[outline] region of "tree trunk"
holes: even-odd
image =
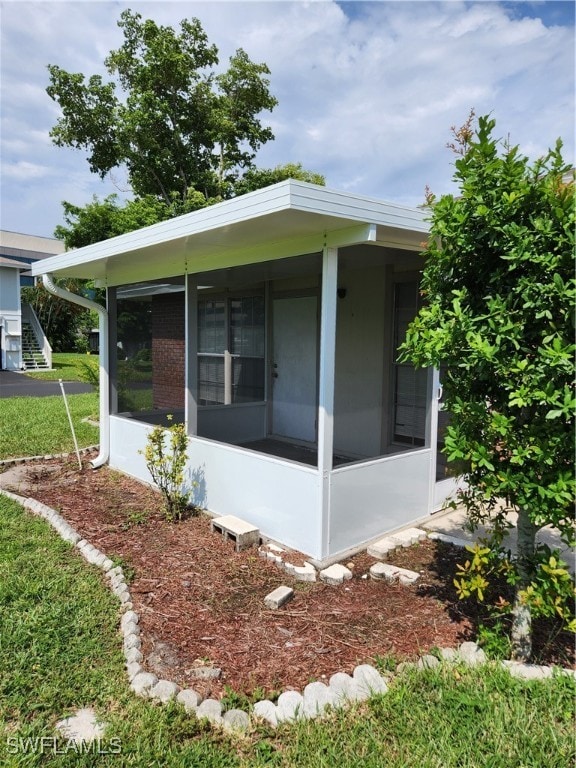
[[[529,585],[531,580],[531,565],[533,561],[537,528],[532,522],[526,511],[520,510],[518,514],[517,529],[517,552],[518,560],[517,569],[519,580],[516,586],[516,592],[512,615],[511,641],[512,645],[512,658],[517,661],[524,662],[529,661],[532,650],[531,608],[520,599],[519,593]]]

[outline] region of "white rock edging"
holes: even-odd
[[[114,565],[110,559],[84,539],[54,510],[38,501],[0,489],[0,494],[12,499],[36,515],[45,519],[63,539],[73,544],[87,561],[104,571],[112,592],[118,597],[123,614],[120,620],[120,628],[123,638],[123,647],[130,688],[137,695],[165,703],[174,699],[199,718],[206,718],[212,723],[230,731],[243,731],[249,727],[250,717],[242,710],[230,710],[222,715],[222,703],[214,699],[202,700],[199,693],[191,689],[182,689],[172,681],[158,680],[157,676],[144,670],[141,665],[142,660],[139,615],[134,611],[129,589],[122,568]],[[363,701],[373,695],[386,693],[388,689],[387,679],[371,665],[363,664],[355,667],[352,676],[339,672],[331,676],[328,685],[320,682],[308,683],[302,694],[294,690],[283,691],[276,704],[269,700],[258,701],[252,708],[252,717],[265,721],[274,727],[283,722],[322,716],[326,709],[344,707],[355,701]],[[404,662],[397,666],[396,675],[408,668],[429,669],[444,663],[474,665],[488,662],[484,652],[475,642],[463,642],[457,650],[449,648],[440,649],[442,661],[430,655],[425,655],[416,663]],[[553,676],[553,668],[504,660],[500,665],[513,676],[525,679],[543,679]],[[458,546],[464,541],[432,534],[429,538],[436,538]],[[561,672],[576,678],[576,671],[559,668]]]

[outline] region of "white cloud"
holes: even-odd
[[[3,163],[2,168],[2,174],[9,179],[13,179],[18,182],[23,181],[27,181],[33,179],[39,179],[50,175],[51,170],[48,166],[44,166],[25,161],[21,161],[14,163]]]
[[[222,67],[236,48],[243,47],[254,61],[265,61],[271,69],[271,89],[280,101],[275,112],[263,117],[272,127],[277,139],[260,150],[258,165],[269,166],[294,160],[326,175],[328,185],[414,204],[420,203],[427,182],[438,194],[450,188],[452,156],[445,148],[451,125],[463,122],[472,106],[479,114],[492,112],[500,130],[532,157],[542,154],[561,134],[566,141],[566,157],[574,155],[574,17],[552,13],[548,6],[491,2],[362,2],[340,5],[335,2],[135,2],[130,7],[164,25],[177,26],[184,16],[197,16],[220,51]],[[56,107],[45,93],[48,62],[88,74],[104,72],[103,58],[122,41],[116,22],[126,2],[26,3],[4,4],[2,38],[3,188],[2,227],[50,234],[61,219],[60,199],[84,205],[96,191],[100,196],[116,190],[114,185],[91,176],[82,153],[55,148],[46,138],[57,117]],[[30,165],[27,188],[14,189],[13,168],[26,169]],[[43,178],[41,194],[34,191],[32,168],[50,168]],[[544,20],[554,15],[553,24]]]

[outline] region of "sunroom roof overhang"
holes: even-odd
[[[361,243],[374,243],[401,249],[420,250],[428,229],[422,211],[382,201],[335,191],[301,182],[287,181],[177,218],[46,259],[33,265],[32,274],[39,275],[48,272],[60,277],[92,279],[102,286],[112,286],[137,281],[187,274],[201,274],[206,271],[268,261],[320,251],[325,246],[341,247]]]

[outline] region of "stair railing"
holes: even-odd
[[[38,343],[38,345],[47,365],[51,370],[52,366],[52,349],[34,310],[32,306],[27,303],[22,303],[22,320],[29,323],[32,329]]]

